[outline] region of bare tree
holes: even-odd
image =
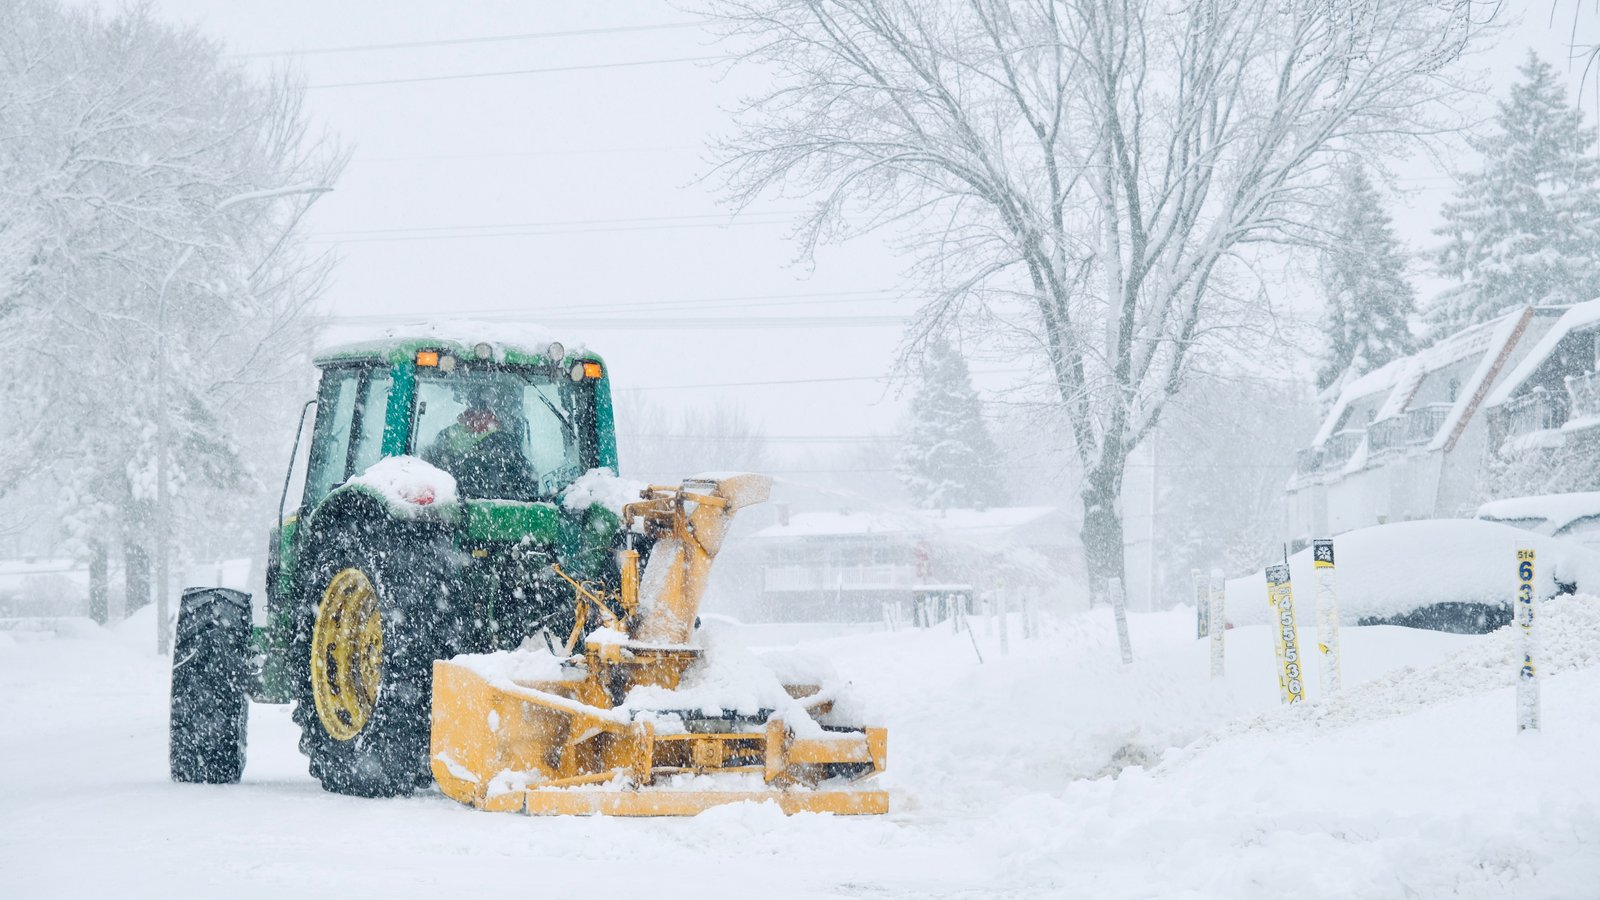
[[[1431,133],[1430,102],[1453,88],[1441,74],[1476,33],[1471,0],[1009,0],[717,0],[710,7],[743,60],[770,70],[774,87],[742,107],[738,134],[723,145],[721,171],[740,204],[771,194],[806,196],[814,202],[798,233],[804,249],[892,224],[907,242],[936,298],[923,311],[909,340],[915,344],[965,315],[1027,347],[1045,372],[1084,470],[1082,535],[1093,585],[1123,572],[1123,538],[1119,499],[1126,461],[1207,349],[1241,342],[1265,305],[1246,265],[1255,245],[1318,241],[1317,217],[1332,158]]]
[[[295,401],[277,388],[301,376],[310,330],[307,312],[323,285],[329,260],[303,252],[298,226],[318,190],[332,184],[345,157],[309,130],[298,84],[286,74],[260,79],[223,60],[221,47],[193,30],[166,26],[141,6],[108,16],[46,0],[0,0],[8,27],[0,32],[0,348],[19,374],[8,386],[9,468],[0,463],[0,495],[19,478],[49,479],[66,502],[54,512],[94,556],[112,534],[123,546],[132,604],[147,593],[151,541],[169,539],[153,516],[157,494],[170,489],[181,503],[174,536],[214,534],[250,515],[241,502],[258,486],[253,469],[264,425],[282,416]]]

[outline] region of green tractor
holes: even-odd
[[[300,418],[315,407],[302,494],[290,505],[288,478],[269,549],[265,628],[251,628],[248,596],[218,589],[187,591],[181,607],[172,686],[172,775],[177,781],[236,782],[244,764],[245,693],[260,702],[295,702],[294,717],[312,773],[329,791],[362,796],[399,796],[429,783],[430,693],[434,660],[515,647],[544,634],[557,646],[575,630],[575,594],[585,585],[600,593],[615,590],[624,529],[615,504],[589,501],[616,489],[617,456],[606,364],[591,352],[570,352],[557,342],[541,347],[420,337],[346,346],[319,355],[320,387]]]

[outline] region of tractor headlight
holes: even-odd
[[[582,361],[578,361],[571,366],[569,373],[571,380],[575,382],[581,382],[585,376],[585,366]]]
[[[546,348],[546,358],[552,364],[558,364],[566,357],[566,350],[563,344],[559,342],[553,342]]]
[[[479,360],[486,360],[490,359],[493,353],[493,348],[489,343],[481,342],[475,345],[473,349],[475,357]]]

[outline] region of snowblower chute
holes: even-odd
[[[633,548],[622,550],[620,588],[612,594],[576,580],[576,624],[562,652],[526,651],[465,656],[434,662],[430,759],[433,776],[444,794],[481,809],[539,814],[691,815],[716,805],[749,800],[772,800],[788,813],[882,814],[888,810],[887,793],[856,784],[885,768],[886,732],[828,722],[832,701],[817,684],[785,684],[771,708],[737,711],[707,707],[708,694],[685,687],[697,668],[716,665],[694,642],[697,611],[711,565],[736,510],[767,499],[770,478],[743,474],[650,488],[622,510],[628,532],[652,535],[655,544],[642,574]]]

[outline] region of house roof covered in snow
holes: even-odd
[[[1379,395],[1383,396],[1374,409],[1373,422],[1401,416],[1410,409],[1420,386],[1428,375],[1474,358],[1478,361],[1471,374],[1461,383],[1446,415],[1428,443],[1428,449],[1445,448],[1462,423],[1484,402],[1484,396],[1510,349],[1519,338],[1535,310],[1531,307],[1525,307],[1489,321],[1461,330],[1412,355],[1395,360],[1350,382],[1342,390],[1315,437],[1313,446],[1321,446],[1341,427],[1350,407]]]
[[[1576,331],[1600,324],[1600,298],[1571,306],[1561,316],[1551,328],[1533,347],[1511,373],[1498,384],[1485,400],[1487,406],[1498,406],[1511,399],[1524,384],[1537,373],[1541,366],[1557,348],[1563,338]]]

